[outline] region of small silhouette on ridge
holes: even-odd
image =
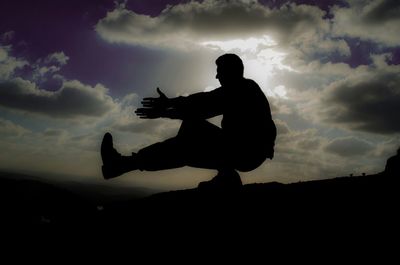
[[[393,156],[388,159],[386,164],[384,174],[390,176],[400,176],[400,146],[398,150],[397,149],[397,154]]]

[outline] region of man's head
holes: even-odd
[[[221,85],[228,85],[233,83],[233,84],[238,80],[242,79],[243,78],[243,74],[244,68],[243,63],[239,56],[235,54],[225,54],[217,58],[216,62],[217,66],[217,73],[216,78],[220,81]]]

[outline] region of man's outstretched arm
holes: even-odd
[[[135,112],[140,118],[147,119],[153,119],[162,117],[174,119],[197,118],[205,119],[222,114],[222,95],[218,89],[210,92],[204,92],[193,94],[187,97],[168,98],[158,87],[157,89],[159,96],[158,98],[144,98],[142,102],[143,108],[138,108]]]

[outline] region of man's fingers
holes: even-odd
[[[154,100],[144,100],[140,102],[142,103],[141,104],[145,107],[153,107],[158,103]]]
[[[154,103],[150,102],[142,102],[142,105],[145,107],[150,107],[154,106]]]
[[[146,114],[144,113],[149,112],[142,108],[139,109],[138,108],[135,112],[136,114],[141,115]]]
[[[142,115],[138,115],[140,119],[154,119],[158,117],[156,116],[144,114],[140,114]]]
[[[147,119],[150,117],[147,115],[138,115],[140,119]]]
[[[137,116],[142,119],[154,119],[160,117],[159,112],[154,110],[153,108],[140,108],[135,111],[135,112]]]
[[[148,114],[146,113],[137,113],[136,112],[137,116],[142,117],[148,116]]]
[[[161,91],[159,88],[160,87],[157,87],[157,91],[161,98],[162,97],[166,97],[166,95],[162,92]]]
[[[142,114],[144,115],[139,115],[137,116],[141,119],[149,119],[152,117],[148,115],[146,115]]]
[[[153,98],[149,97],[148,98],[144,98],[143,97],[142,102],[146,101],[153,102],[157,100],[157,98]]]

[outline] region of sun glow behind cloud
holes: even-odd
[[[245,76],[248,78],[254,79],[261,87],[267,96],[276,97],[287,99],[285,86],[281,85],[274,88],[270,87],[269,82],[273,77],[276,70],[283,70],[296,71],[284,63],[287,56],[286,52],[279,51],[276,40],[275,42],[269,35],[264,35],[258,38],[254,37],[246,39],[235,39],[223,41],[211,41],[201,42],[200,44],[205,47],[216,50],[220,50],[224,52],[229,52],[238,54],[243,60],[245,68]]]

